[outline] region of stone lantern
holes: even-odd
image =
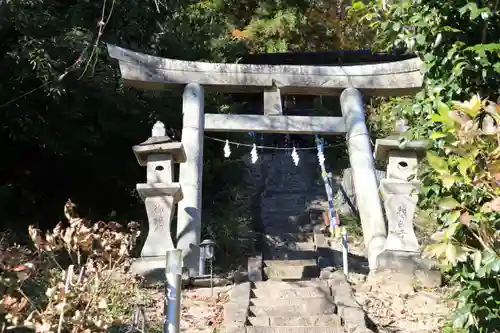
[[[420,186],[417,176],[417,169],[419,157],[425,151],[426,143],[423,141],[413,141],[407,142],[402,147],[399,135],[395,135],[382,139],[377,139],[375,147],[375,159],[383,161],[388,161],[387,168],[386,178],[380,180],[380,185],[379,189],[384,204],[388,225],[388,235],[384,250],[409,252],[410,253],[420,253],[420,248],[413,227],[413,220],[416,208]]]
[[[429,286],[438,286],[441,282],[441,275],[435,270],[432,262],[421,258],[421,249],[414,231],[413,225],[420,187],[420,183],[417,174],[418,162],[424,155],[427,148],[427,141],[408,141],[404,142],[401,133],[407,130],[407,125],[399,121],[396,127],[396,134],[376,141],[374,156],[376,160],[387,161],[387,175],[385,179],[381,179],[379,189],[384,205],[388,227],[388,233],[383,252],[377,256],[376,271],[388,270],[401,273],[401,275],[410,277],[409,281],[416,279]]]
[[[145,203],[149,225],[149,230],[139,259],[134,262],[131,269],[134,273],[148,277],[152,275],[160,279],[164,278],[166,251],[175,249],[171,231],[171,222],[175,209],[175,204],[181,200],[183,196],[180,184],[173,179],[173,163],[185,163],[186,157],[182,143],[175,141],[166,135],[164,123],[158,121],[153,125],[151,138],[140,144],[132,147],[139,165],[147,167],[147,183],[139,183],[136,187],[139,194]]]

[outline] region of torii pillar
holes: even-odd
[[[178,203],[177,230],[177,248],[182,250],[183,268],[187,274],[192,278],[198,275],[199,246],[201,235],[203,157],[204,112],[204,88],[198,84],[192,83],[185,86],[183,97],[183,105],[182,109],[183,115],[182,143],[184,147],[186,156],[186,161],[180,167],[179,182],[183,189],[184,199]]]

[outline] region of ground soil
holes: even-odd
[[[379,333],[441,333],[454,306],[454,302],[448,298],[452,291],[449,286],[437,288],[426,288],[416,282],[401,284],[395,282],[392,278],[393,273],[378,274],[376,277],[358,273],[350,273],[349,279],[352,285],[355,298],[365,311]],[[361,242],[355,241],[350,244],[349,252],[363,257],[363,246]]]
[[[192,333],[211,333],[218,330],[222,324],[223,316],[223,307],[228,298],[228,294],[232,286],[226,286],[224,287],[213,287],[213,295],[210,288],[200,288],[186,289],[182,291],[180,331]],[[162,332],[163,314],[163,301],[164,293],[162,289],[154,288],[156,289],[144,289],[147,298],[146,311],[146,316],[148,324],[147,332],[150,333]]]

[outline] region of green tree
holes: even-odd
[[[89,207],[90,218],[103,218],[114,211],[119,215],[113,218],[144,218],[144,206],[135,194],[135,184],[144,180],[144,171],[134,159],[131,146],[145,140],[149,136],[152,123],[161,119],[169,128],[170,134],[179,138],[181,126],[181,90],[158,92],[124,88],[117,65],[110,62],[106,52],[105,41],[142,52],[167,57],[193,60],[234,61],[245,49],[241,42],[231,37],[223,13],[199,3],[187,1],[174,3],[158,2],[158,9],[153,2],[146,4],[135,1],[104,0],[100,2],[79,0],[46,2],[34,0],[15,0],[0,4],[0,94],[1,146],[4,156],[0,165],[0,212],[4,227],[24,231],[29,223],[39,222],[42,227],[51,227],[61,218],[62,208],[69,196],[82,207]],[[231,207],[231,188],[238,184],[240,168],[234,162],[227,178],[228,166],[224,164],[220,143],[205,142],[205,176],[204,186],[217,195],[219,201],[215,203],[207,196],[204,203],[204,226],[209,227],[213,211],[221,212],[216,205]],[[227,104],[227,97],[208,95],[206,103],[207,112],[217,112]],[[240,229],[224,219],[228,225],[216,236],[238,242]],[[227,246],[244,249],[228,241],[221,242],[223,252]]]
[[[499,171],[498,167],[500,108],[495,103],[482,101],[485,97],[495,102],[499,96],[500,68],[500,24],[497,1],[402,1],[382,7],[379,2],[354,2],[351,9],[352,15],[360,15],[376,29],[379,49],[402,48],[415,53],[423,60],[424,87],[416,96],[391,101],[391,108],[383,108],[392,112],[392,118],[406,118],[412,127],[410,134],[412,138],[430,138],[431,148],[422,169],[421,177],[424,187],[421,195],[420,206],[433,212],[433,216],[440,225],[440,229],[434,237],[437,243],[428,248],[430,254],[442,261],[444,269],[461,286],[457,293],[458,307],[453,321],[454,327],[464,327],[473,332],[495,332],[500,325],[500,282],[498,273],[500,269],[500,210],[497,205],[500,195]],[[482,97],[470,99],[477,94]],[[466,100],[467,103],[452,102]]]
[[[223,11],[228,11],[230,25],[234,26],[233,35],[245,41],[251,51],[265,53],[307,51],[323,51],[367,48],[370,44],[373,34],[363,24],[348,18],[345,10],[346,6],[341,0],[335,1],[300,1],[288,0],[284,1],[268,0],[261,1],[225,1],[221,6]]]

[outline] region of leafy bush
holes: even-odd
[[[385,49],[397,48],[417,54],[423,62],[424,85],[422,90],[413,97],[406,97],[390,100],[390,107],[378,108],[381,112],[380,119],[406,118],[411,129],[408,134],[409,138],[430,139],[430,150],[427,156],[427,163],[421,165],[421,178],[424,185],[419,207],[431,211],[441,230],[433,237],[438,243],[430,246],[427,253],[442,260],[451,278],[459,283],[458,308],[452,326],[465,328],[471,332],[495,332],[500,327],[499,234],[500,175],[499,154],[500,117],[498,107],[495,103],[480,100],[476,95],[486,96],[495,102],[499,96],[500,64],[500,20],[497,1],[440,1],[405,0],[392,3],[373,1],[354,1],[350,13],[369,23],[377,32],[376,48]],[[465,103],[452,102],[459,100],[470,100]]]
[[[107,332],[111,326],[121,324],[132,311],[137,293],[138,281],[132,276],[125,274],[129,260],[128,252],[137,234],[135,222],[128,225],[131,233],[116,222],[105,223],[101,221],[90,226],[88,220],[70,217],[68,224],[59,223],[51,232],[43,233],[31,226],[29,230],[35,249],[30,249],[16,245],[3,244],[0,256],[0,291],[3,296],[0,300],[0,332],[7,332],[20,327],[38,332]]]
[[[500,325],[500,280],[498,276],[500,267],[500,107],[492,102],[482,101],[476,95],[467,103],[455,103],[451,112],[445,104],[441,104],[440,113],[434,116],[434,120],[441,125],[441,130],[433,132],[431,136],[441,148],[441,153],[427,152],[427,161],[431,167],[423,171],[422,180],[425,186],[422,195],[421,205],[434,210],[434,215],[442,224],[442,229],[431,237],[437,243],[427,246],[427,252],[430,257],[435,257],[445,264],[446,269],[462,287],[457,291],[458,305],[454,324],[458,327],[476,327],[484,332],[495,331]]]

